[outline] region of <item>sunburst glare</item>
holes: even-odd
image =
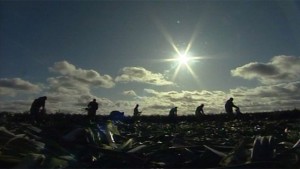
[[[175,53],[173,56],[168,56],[172,58],[167,59],[163,59],[163,61],[165,61],[174,62],[177,66],[172,77],[172,80],[175,80],[177,75],[181,68],[182,67],[186,68],[191,74],[196,81],[199,82],[197,76],[192,69],[190,65],[192,63],[198,61],[196,60],[206,59],[205,57],[199,56],[195,56],[190,53],[190,49],[192,48],[193,43],[197,37],[200,25],[201,24],[197,23],[189,41],[186,47],[187,48],[179,49],[175,44],[173,38],[166,29],[160,21],[156,18],[154,20],[156,24],[162,33],[163,35],[172,47]]]
[[[175,80],[176,76],[177,76],[180,69],[184,66],[191,74],[195,80],[197,80],[197,76],[196,75],[192,69],[190,65],[190,63],[195,62],[197,60],[201,59],[201,57],[195,57],[190,54],[186,51],[184,52],[178,52],[174,57],[170,59],[166,59],[166,61],[168,61],[175,62],[177,66],[174,73],[172,77],[172,80]],[[174,50],[177,51],[179,50]]]

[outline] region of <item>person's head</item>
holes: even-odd
[[[93,99],[93,102],[96,102],[96,99]]]
[[[202,104],[199,106],[204,107],[204,104]]]
[[[48,97],[44,96],[40,98],[43,100],[47,100],[47,98]]]
[[[234,99],[232,97],[228,100],[233,101]]]
[[[136,107],[139,107],[139,104],[136,104]]]

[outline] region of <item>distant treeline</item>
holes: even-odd
[[[185,121],[192,122],[197,121],[201,122],[202,121],[223,121],[239,119],[240,120],[259,120],[263,119],[268,120],[296,119],[300,119],[300,110],[295,109],[293,110],[278,111],[270,112],[248,113],[243,113],[242,115],[236,116],[235,115],[231,116],[227,114],[211,114],[202,116],[198,118],[194,115],[181,115],[176,118],[176,122]],[[83,114],[73,114],[55,113],[53,114],[48,114],[44,115],[44,121],[50,120],[53,121],[57,120],[60,121],[66,121],[72,123],[80,123],[85,121],[87,115]],[[0,121],[17,121],[24,122],[29,121],[29,113],[20,113],[0,112]],[[134,120],[157,123],[166,123],[171,121],[167,115],[142,115],[135,119]],[[107,115],[97,115],[96,118],[97,120],[102,121],[109,120],[111,116]],[[129,122],[133,122],[133,119],[131,116],[124,116],[123,120]]]

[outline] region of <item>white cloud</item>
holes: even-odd
[[[108,114],[114,110],[124,111],[126,115],[132,115],[133,109],[136,104],[139,104],[141,109],[145,115],[156,114],[167,115],[169,111],[173,106],[178,106],[178,115],[193,114],[197,106],[202,103],[205,105],[204,109],[206,113],[215,113],[224,112],[224,104],[229,97],[234,97],[234,101],[236,105],[240,106],[242,112],[255,112],[292,109],[300,105],[300,80],[297,80],[299,75],[294,72],[299,72],[299,68],[296,64],[299,58],[282,56],[278,56],[273,58],[271,62],[265,64],[261,63],[252,63],[239,68],[233,71],[237,75],[249,79],[256,78],[269,85],[264,85],[252,88],[241,87],[232,89],[228,92],[218,91],[206,91],[208,90],[192,91],[185,90],[179,91],[160,91],[157,89],[144,89],[141,96],[136,90],[125,90],[122,94],[131,99],[125,100],[113,100],[103,97],[97,97],[92,91],[93,87],[113,87],[112,78],[108,78],[107,82],[95,83],[99,79],[103,80],[102,76],[94,70],[83,70],[65,61],[55,63],[53,67],[49,68],[52,72],[58,73],[58,75],[47,79],[47,82],[42,89],[44,90],[42,95],[48,96],[46,107],[49,113],[57,111],[75,113],[86,113],[83,109],[93,98],[97,99],[99,106],[98,114]],[[0,102],[0,107],[1,111],[8,111],[21,112],[29,110],[31,103],[35,99],[37,92],[41,91],[41,87],[19,78],[9,79],[0,79],[0,95],[4,96],[17,94],[16,92],[34,93],[34,95],[28,96],[28,100],[8,101],[4,101]],[[160,84],[172,83],[165,80],[161,74],[154,74],[142,68],[132,69],[123,71],[124,74],[118,77],[120,81],[124,82],[135,81],[143,83]],[[296,77],[293,82],[284,82],[285,80],[294,79],[290,77]],[[269,82],[277,82],[275,85]],[[285,77],[280,80],[279,76]]]
[[[178,114],[182,115],[187,114],[194,114],[196,107],[202,103],[205,105],[204,109],[206,113],[216,113],[225,112],[224,107],[225,102],[232,96],[236,105],[240,107],[242,112],[259,112],[279,110],[290,110],[296,108],[300,103],[300,81],[297,82],[285,83],[273,85],[261,86],[253,88],[240,87],[238,88],[232,89],[227,93],[220,91],[208,91],[204,90],[200,91],[159,91],[152,89],[144,89],[144,96],[137,100],[131,102],[127,101],[128,104],[122,104],[123,108],[131,115],[134,104],[139,104],[145,115],[156,114],[167,115],[170,109],[176,105],[178,108]]]
[[[197,106],[202,103],[205,105],[204,109],[206,113],[217,113],[224,112],[224,104],[229,97],[233,97],[235,104],[239,106],[242,112],[256,112],[293,109],[300,105],[300,81],[296,82],[284,83],[273,85],[260,86],[253,88],[240,87],[238,88],[232,89],[227,93],[220,91],[208,91],[204,90],[200,91],[161,91],[150,89],[144,89],[143,96],[139,96],[134,90],[125,91],[128,95],[126,96],[132,96],[133,100],[120,100],[112,101],[107,98],[95,97],[90,91],[83,87],[77,91],[71,89],[68,91],[58,90],[61,88],[54,88],[47,93],[48,99],[46,103],[47,111],[52,112],[58,112],[56,111],[75,113],[87,113],[82,109],[94,98],[96,98],[99,104],[98,114],[108,114],[114,110],[124,111],[126,115],[132,115],[133,109],[136,104],[140,104],[140,110],[142,110],[144,115],[158,114],[163,115],[168,115],[169,110],[174,106],[178,106],[178,115],[193,114]],[[2,111],[8,110],[23,111],[29,110],[33,97],[29,101],[3,102],[0,103],[0,107]],[[134,92],[136,96],[132,95]]]
[[[17,100],[13,101],[4,101],[0,102],[0,108],[1,112],[5,111],[10,112],[15,112],[19,113],[28,112],[30,108],[31,102],[32,101],[26,100]]]
[[[86,83],[80,83],[75,79],[71,77],[65,76],[57,76],[59,77],[54,77],[48,78],[48,85],[49,83],[48,92],[45,93],[48,97],[49,107],[51,107],[52,111],[57,112],[55,111],[67,112],[78,113],[76,112],[86,113],[84,109],[91,100],[95,98],[99,104],[99,108],[98,113],[107,113],[109,107],[114,106],[113,102],[108,99],[104,98],[100,98],[96,96],[91,93],[91,86]]]
[[[126,91],[123,91],[123,95],[133,96],[137,96],[138,95],[134,92],[136,91],[130,90]]]
[[[300,95],[299,97],[300,89],[300,81],[296,81],[298,82],[284,83],[280,84],[263,86],[259,86],[255,88],[237,88],[230,91],[231,95],[232,95],[238,99],[235,100],[239,100],[241,107],[246,111],[253,112],[262,111],[283,110],[296,108],[300,103]]]
[[[245,65],[237,68],[233,70],[231,70],[231,75],[241,77],[247,79],[257,79],[264,84],[273,84],[285,82],[295,81],[300,80],[300,57],[289,56],[285,56],[284,55],[280,56],[276,56],[272,58],[270,62],[266,63],[264,63],[252,62]]]
[[[114,106],[113,102],[106,98],[101,98],[96,96],[91,93],[91,89],[94,87],[111,88],[115,85],[112,78],[108,75],[101,75],[94,70],[86,70],[79,68],[73,65],[66,61],[62,61],[60,62],[56,62],[53,66],[49,68],[49,71],[58,73],[59,75],[55,77],[49,77],[47,80],[47,85],[45,93],[48,97],[47,102],[47,111],[54,112],[61,111],[59,112],[82,113],[86,113],[84,109],[91,100],[95,98],[99,104],[99,108],[98,112],[107,113],[108,109],[112,106]]]
[[[144,89],[144,90],[148,96],[143,96],[139,103],[141,107],[144,107],[145,111],[142,113],[147,114],[158,114],[167,115],[169,111],[172,107],[177,106],[178,108],[178,114],[193,114],[197,106],[203,103],[206,107],[206,111],[209,112],[220,113],[215,111],[217,110],[219,111],[223,109],[223,103],[227,95],[223,92],[217,91],[212,91],[212,92],[204,90],[202,91],[165,91],[161,92],[156,90],[150,89]]]
[[[49,69],[50,71],[59,73],[64,76],[66,76],[73,79],[76,83],[81,83],[86,84],[97,87],[110,88],[111,88],[115,85],[112,78],[108,75],[101,75],[97,72],[94,70],[87,70],[79,68],[77,68],[73,65],[66,61],[62,61],[60,62],[56,62],[53,67],[50,67]]]
[[[60,76],[56,77],[51,77],[47,79],[49,87],[49,91],[52,92],[57,92],[61,94],[74,95],[79,95],[83,93],[89,93],[90,89],[88,84],[82,83],[78,83],[74,78],[66,76]]]
[[[145,69],[146,68],[138,67],[126,67],[122,69],[121,74],[122,75],[117,76],[115,79],[116,82],[125,82],[123,83],[132,82],[137,82],[150,84],[159,86],[168,85],[174,85],[174,83],[165,79],[165,78],[162,74],[158,73],[152,73],[152,72]]]
[[[10,79],[6,78],[1,78],[0,81],[0,95],[14,96],[19,92],[36,93],[40,91],[42,89],[37,85],[33,84],[20,78],[14,78]]]

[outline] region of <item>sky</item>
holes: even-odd
[[[300,109],[300,1],[282,0],[239,1],[235,0],[163,1],[48,1],[6,1],[0,0],[0,111],[19,112],[28,111],[33,100],[41,96],[47,96],[46,107],[48,113],[62,112],[79,114],[86,113],[83,109],[94,97],[100,105],[97,114],[105,115],[115,110],[122,111],[129,116],[133,114],[133,109],[137,103],[143,115],[167,115],[171,107],[178,106],[178,115],[193,115],[197,106],[204,103],[204,112],[208,114],[225,112],[224,103],[231,97],[244,113]]]

